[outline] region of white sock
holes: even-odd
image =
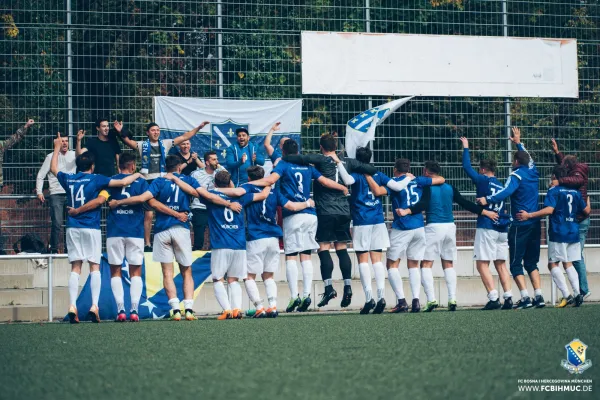
[[[194,299],[184,299],[183,302],[184,306],[184,310],[193,310]]]
[[[559,267],[555,267],[551,269],[551,273],[553,281],[561,292],[564,298],[568,298],[570,294],[563,274],[560,268]]]
[[[503,297],[505,299],[512,298],[513,295],[511,290],[504,292]]]
[[[229,288],[231,300],[231,307],[234,309],[241,309],[242,307],[242,291],[240,283],[238,281],[234,281],[228,284]]]
[[[117,312],[124,310],[124,291],[121,277],[111,277],[111,286],[112,290],[117,306]]]
[[[298,285],[298,273],[297,264],[295,260],[286,260],[286,276],[288,283],[291,298],[295,299],[299,296]]]
[[[520,294],[522,299],[526,297],[530,297],[527,289],[522,289],[524,290],[520,290]]]
[[[371,271],[368,263],[360,263],[359,266],[360,279],[362,284],[365,295],[366,302],[369,302],[372,298],[372,292]]]
[[[444,273],[448,291],[448,299],[452,301],[452,300],[456,301],[456,296],[457,280],[456,271],[452,268],[446,268],[445,270],[444,268]]]
[[[141,276],[132,276],[131,279],[130,293],[131,301],[131,310],[137,312],[143,288],[143,284]]]
[[[224,282],[218,281],[213,283],[213,285],[215,296],[218,302],[219,303],[223,310],[231,310],[231,305],[229,301],[228,295],[223,283]]]
[[[277,285],[274,280],[273,278],[269,278],[264,281],[264,282],[267,298],[268,299],[269,307],[276,307],[277,303]]]
[[[385,297],[385,268],[382,262],[378,262],[373,264],[373,268],[376,284],[378,301]]]
[[[541,296],[542,294],[542,290],[541,288],[539,289],[534,289],[534,295],[537,296]]]
[[[178,298],[177,297],[168,300],[168,304],[170,305],[172,310],[180,310],[180,305],[179,307],[180,302]]]
[[[498,291],[494,289],[488,293],[488,299],[491,301],[497,301],[499,297]]]
[[[70,304],[76,306],[77,297],[78,297],[79,282],[80,274],[79,274],[75,272],[71,272],[68,282],[68,288],[69,292]]]
[[[410,268],[408,269],[409,275],[409,280],[413,299],[418,299],[420,298],[421,276],[420,269],[418,268]]]
[[[433,279],[432,268],[421,268],[421,282],[423,286],[428,302],[431,301],[435,301],[434,281]]]
[[[262,302],[260,298],[259,291],[255,280],[251,279],[246,279],[245,284],[246,291],[251,302],[255,305],[256,309],[260,309],[259,305],[262,306]]]
[[[322,280],[324,281],[324,285],[327,286],[332,286],[332,284],[333,280],[331,279],[324,279],[326,280]]]
[[[388,271],[388,278],[394,292],[398,300],[405,298],[403,287],[402,279],[398,268],[389,268]]]
[[[92,271],[90,275],[90,283],[92,298],[92,305],[97,306],[98,306],[99,299],[101,287],[101,275],[100,271]]]
[[[568,278],[569,280],[575,296],[579,295],[580,293],[579,278],[576,269],[572,266],[565,270]]]
[[[313,265],[311,260],[301,261],[302,270],[303,274],[303,297],[308,297],[311,293],[312,289],[313,273]]]

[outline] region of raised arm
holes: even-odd
[[[342,162],[338,162],[337,164],[339,175],[342,179],[343,183],[347,185],[351,185],[355,183],[355,179],[347,172]]]
[[[157,211],[163,214],[169,215],[183,222],[187,222],[189,217],[187,212],[178,212],[167,206],[155,199],[152,198],[148,200],[148,205]]]
[[[60,132],[58,132],[56,137],[53,142],[54,146],[54,149],[50,165],[50,171],[56,176],[57,176],[59,171],[58,164],[58,160],[60,149],[62,144],[62,140],[60,134]]]
[[[136,151],[138,150],[137,143],[135,140],[131,139],[130,134],[127,128],[123,126],[123,123],[116,120],[113,122],[113,126],[115,130],[119,135],[119,136],[126,146],[127,146],[133,150]]]
[[[82,141],[85,135],[85,130],[80,130],[77,132],[76,141],[76,147],[75,151],[77,156],[87,151],[87,148],[82,148]]]
[[[16,132],[7,139],[0,142],[0,150],[4,151],[10,149],[19,142],[23,138],[27,131],[34,123],[34,119],[29,119],[25,125],[17,130]]]
[[[189,131],[186,132],[182,135],[174,139],[173,140],[173,145],[176,146],[185,141],[189,140],[193,137],[203,128],[211,122],[208,121],[204,121],[198,126]]]
[[[479,176],[479,174],[472,168],[469,150],[469,145],[467,137],[461,137],[461,141],[463,145],[462,166],[466,173],[473,182],[477,183]]]
[[[305,202],[296,202],[288,201],[283,207],[288,210],[294,212],[298,212],[308,208],[314,208],[315,204],[313,199],[310,199]]]
[[[269,157],[273,154],[275,150],[271,143],[274,132],[279,130],[281,122],[276,122],[270,129],[267,134],[263,143],[265,149]]]
[[[374,196],[379,197],[387,194],[387,192],[386,188],[377,184],[371,175],[366,175],[367,174],[364,175],[367,181],[369,188],[371,192]]]
[[[109,196],[106,191],[102,191],[98,196],[98,197],[77,208],[72,208],[74,207],[67,206],[68,214],[71,216],[75,216],[95,209],[102,206],[107,200]]]
[[[555,160],[557,165],[561,165],[564,159],[564,155],[559,151],[558,145],[554,137],[551,140],[551,145],[553,152],[555,156]]]
[[[122,187],[127,186],[133,183],[134,181],[142,176],[140,173],[135,173],[121,179],[111,179],[108,186],[111,187]]]
[[[110,200],[109,205],[112,209],[119,206],[132,205],[143,203],[153,198],[153,194],[149,191],[147,191],[137,196],[134,196],[127,198],[119,200]]]

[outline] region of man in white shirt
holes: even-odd
[[[53,153],[49,153],[46,157],[37,175],[36,184],[36,191],[38,199],[43,203],[47,202],[43,192],[44,181],[46,176],[48,177],[49,189],[49,195],[48,202],[50,207],[51,225],[50,250],[53,254],[58,252],[58,246],[64,221],[64,213],[66,201],[66,194],[55,175],[50,172],[50,166]],[[68,137],[62,137],[61,146],[58,158],[58,164],[60,172],[69,173],[75,173],[76,169],[75,160],[76,156],[75,151],[69,150],[69,141]]]
[[[205,205],[198,198],[194,198],[191,206],[191,210],[193,215],[192,221],[194,236],[193,250],[202,250],[204,243],[204,235],[208,222],[208,212]],[[214,183],[214,178],[216,173],[226,169],[219,165],[217,154],[213,151],[209,151],[204,154],[205,169],[196,169],[191,175],[201,186],[208,190],[212,190],[215,188]]]

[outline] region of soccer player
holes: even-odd
[[[289,313],[296,309],[301,312],[306,311],[312,302],[310,297],[313,274],[313,267],[311,259],[311,252],[319,247],[315,239],[318,224],[315,210],[311,207],[297,211],[292,211],[284,207],[283,212],[284,249],[286,256],[286,275],[291,294],[291,298],[286,309]],[[326,187],[348,193],[348,188],[321,175],[314,167],[295,164],[280,160],[270,176],[254,182],[258,186],[273,185],[281,178],[280,187],[282,202],[307,202],[310,198],[310,186],[313,179]],[[283,156],[298,154],[298,144],[293,140],[286,140],[283,146]],[[296,258],[299,253],[303,272],[303,298],[299,298],[298,285],[298,272]]]
[[[324,292],[317,307],[323,307],[328,304],[330,300],[337,297],[337,293],[334,289],[332,283],[332,275],[334,264],[329,251],[333,241],[344,283],[344,293],[340,307],[346,307],[350,305],[352,296],[351,281],[352,267],[350,258],[347,251],[347,243],[352,240],[350,233],[350,224],[351,220],[349,203],[343,192],[323,186],[317,182],[314,186],[314,198],[316,206],[318,225],[316,235],[316,240],[319,245],[318,253],[322,278],[324,282]],[[336,154],[337,146],[337,137],[331,134],[321,135],[320,142],[321,154],[291,155],[283,157],[285,161],[301,165],[312,164],[323,176],[337,183],[344,183],[340,177],[337,165],[340,161]],[[378,172],[372,165],[361,163],[354,159],[346,158],[344,161],[347,171],[372,175]]]
[[[193,301],[194,285],[191,267],[193,260],[189,223],[159,211],[156,218],[153,252],[153,261],[161,263],[163,274],[163,283],[168,299],[168,303],[171,307],[171,319],[177,321],[181,320],[181,315],[177,293],[173,278],[173,257],[178,262],[183,281],[185,320],[195,320],[196,318],[193,312]],[[154,198],[173,210],[189,214],[189,196],[204,196],[240,211],[240,207],[235,207],[231,204],[208,192],[194,179],[188,176],[180,175],[182,165],[178,157],[174,155],[166,156],[166,167],[167,175],[155,179],[145,192],[141,195],[128,197],[120,200],[111,200],[109,204],[112,209],[121,206],[139,204]],[[180,190],[181,182],[191,186],[191,190]]]
[[[589,166],[585,163],[578,161],[577,157],[573,155],[565,155],[559,151],[558,145],[555,139],[552,139],[552,149],[555,154],[555,158],[558,165],[564,165],[567,169],[567,175],[559,180],[559,184],[566,187],[579,190],[584,200],[587,201],[588,197],[587,190],[589,170]],[[584,299],[590,295],[588,285],[585,261],[583,252],[586,239],[590,225],[590,218],[582,214],[577,216],[579,224],[579,232],[580,244],[582,253],[580,261],[575,261],[573,264],[579,276],[580,290],[584,297]]]
[[[383,208],[380,196],[387,193],[385,187],[389,187],[396,191],[403,190],[409,183],[410,179],[399,182],[393,180],[379,172],[372,176],[355,173],[349,174],[342,163],[338,163],[339,174],[345,184],[351,185],[352,190],[350,200],[353,225],[353,247],[357,255],[361,281],[365,295],[366,301],[360,313],[367,314],[372,310],[374,314],[382,313],[386,307],[385,294],[385,269],[382,262],[382,252],[389,247],[389,238],[383,215]],[[371,150],[365,147],[359,147],[356,152],[356,160],[365,164],[370,162],[372,155]],[[375,304],[372,293],[371,271],[368,262],[370,255],[376,282],[378,300]],[[373,192],[373,190],[382,189],[379,193]]]
[[[386,265],[388,272],[388,278],[397,298],[397,304],[390,312],[395,313],[408,312],[408,305],[405,298],[402,280],[399,270],[400,260],[406,256],[412,297],[411,312],[419,312],[421,308],[419,299],[421,282],[419,262],[423,260],[426,248],[424,216],[420,213],[413,215],[401,216],[394,211],[394,221],[389,235],[390,247],[387,253]],[[410,181],[405,189],[398,192],[387,190],[387,194],[392,195],[392,205],[394,210],[406,209],[420,201],[423,196],[423,187],[443,184],[446,180],[442,177],[418,177],[413,180],[410,174],[410,159],[397,159],[394,168],[394,181],[399,182],[406,180]],[[380,193],[378,188],[375,192]]]
[[[424,188],[422,200],[406,209],[397,211],[402,216],[419,213],[426,210],[426,222],[425,231],[427,247],[421,265],[421,279],[428,300],[424,312],[430,312],[439,306],[435,298],[432,268],[434,260],[440,257],[448,291],[448,311],[455,311],[457,307],[456,296],[457,279],[453,264],[457,257],[456,240],[456,227],[452,210],[454,201],[464,209],[472,213],[485,216],[493,220],[498,219],[498,214],[490,210],[485,209],[465,199],[456,188],[447,183],[437,186],[433,186]],[[433,178],[440,177],[441,168],[437,161],[426,161],[425,166],[425,176]]]
[[[92,305],[87,316],[94,322],[100,322],[98,303],[101,285],[100,265],[102,248],[100,225],[100,208],[74,216],[67,216],[67,242],[68,256],[72,271],[68,282],[70,303],[68,315],[71,323],[79,323],[76,306],[82,262],[87,261],[90,268],[90,282],[92,298]],[[59,171],[58,161],[62,140],[59,133],[54,142],[54,151],[51,162],[50,170],[57,178],[60,184],[67,193],[68,205],[73,208],[84,205],[88,202],[97,198],[100,191],[108,187],[125,187],[140,177],[140,174],[134,174],[122,179],[113,179],[100,175],[94,174],[94,159],[91,153],[84,153],[76,158],[77,174],[68,174]]]
[[[551,183],[552,187],[548,190],[543,209],[535,212],[519,211],[516,217],[518,221],[525,221],[550,215],[550,220],[548,250],[548,266],[554,281],[564,296],[557,307],[562,308],[572,303],[577,307],[581,306],[584,297],[580,290],[578,274],[572,263],[582,258],[579,237],[579,228],[576,215],[583,215],[588,216],[590,212],[590,205],[586,203],[578,190],[568,188],[558,183],[560,179],[566,177],[568,173],[565,167],[557,165],[554,169]],[[558,266],[561,261],[571,285],[575,298],[569,293],[563,273]]]
[[[540,308],[545,306],[538,267],[540,252],[541,223],[539,219],[533,219],[520,221],[515,219],[517,213],[521,210],[532,213],[538,211],[539,183],[539,174],[533,160],[521,142],[521,130],[513,126],[511,139],[516,145],[518,150],[513,154],[513,170],[506,181],[503,189],[495,194],[478,198],[477,202],[483,206],[500,203],[510,196],[511,200],[511,213],[513,220],[509,228],[508,238],[509,242],[510,269],[522,297],[513,308],[520,309],[527,309],[534,306]],[[526,286],[523,268],[528,272],[534,291],[535,298],[532,302]]]
[[[495,222],[484,216],[478,216],[474,247],[474,257],[478,271],[488,294],[488,301],[483,310],[504,309],[512,309],[513,306],[510,275],[506,267],[506,260],[508,256],[508,228],[511,219],[507,212],[504,202],[494,204],[488,204],[487,208],[499,214],[499,219]],[[461,137],[463,148],[462,166],[466,173],[476,186],[476,198],[483,197],[495,194],[503,189],[503,185],[495,176],[496,163],[494,160],[486,159],[480,161],[480,169],[479,174],[472,168],[469,151],[469,143],[467,137]],[[492,260],[499,276],[503,290],[504,305],[500,304],[498,292],[495,288],[494,279],[488,266]]]
[[[154,122],[149,123],[146,127],[146,131],[147,139],[143,141],[136,141],[131,138],[129,130],[120,121],[114,121],[113,125],[115,129],[119,134],[124,143],[133,150],[139,152],[142,162],[140,172],[150,185],[154,179],[165,175],[166,171],[166,158],[172,148],[192,138],[205,126],[209,124],[209,121],[205,121],[195,128],[173,139],[160,139],[160,126]],[[152,252],[151,239],[152,223],[154,212],[150,207],[146,206],[145,213],[144,229],[145,251]]]
[[[142,204],[133,206],[122,206],[111,210],[107,218],[106,244],[109,264],[111,271],[111,287],[117,306],[117,322],[123,322],[127,320],[124,303],[124,293],[121,274],[122,264],[126,257],[129,266],[131,307],[130,312],[130,321],[139,322],[138,308],[143,288],[143,284],[141,276],[141,266],[144,258],[143,225],[144,216]],[[69,215],[74,216],[90,211],[106,202],[110,198],[118,200],[144,193],[149,186],[143,178],[139,178],[126,187],[110,188],[108,192],[104,190],[99,194],[98,198],[78,208],[69,208]],[[136,171],[135,155],[131,153],[123,153],[119,159],[120,174],[116,175],[111,179],[124,179]],[[188,217],[186,213],[179,213],[167,207],[155,199],[149,199],[149,204],[156,209],[164,213],[169,214],[185,222]]]

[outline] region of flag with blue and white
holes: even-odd
[[[392,101],[365,111],[348,121],[346,128],[346,139],[345,146],[348,157],[355,158],[357,148],[367,146],[369,142],[373,140],[375,135],[375,128],[379,125],[400,107],[409,101],[413,96]]]

